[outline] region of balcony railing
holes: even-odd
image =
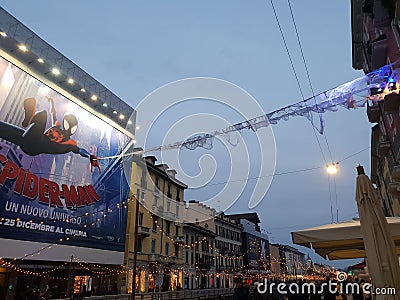
[[[400,182],[400,165],[397,165],[393,167],[392,175],[392,179],[397,182]]]
[[[181,259],[178,257],[171,256],[167,256],[160,254],[148,254],[148,261],[150,262],[154,262],[171,264],[175,264],[177,260]]]
[[[367,110],[367,114],[369,122],[372,123],[378,123],[380,120],[380,109],[378,105],[372,105],[368,104]]]
[[[383,109],[384,107],[384,112],[389,113],[398,113],[399,109],[400,99],[400,95],[395,93],[385,95]]]
[[[390,149],[391,145],[390,146],[390,141],[385,137],[384,136],[380,142],[379,141],[378,151],[378,155],[381,157],[383,157],[387,155]]]
[[[139,225],[138,228],[138,236],[141,237],[146,237],[150,236],[150,228],[148,227],[143,226]]]
[[[185,237],[183,236],[174,236],[174,242],[178,244],[182,244],[185,243]]]
[[[393,182],[389,183],[388,189],[388,193],[392,195],[392,196],[399,197],[400,195],[400,184],[396,182]]]

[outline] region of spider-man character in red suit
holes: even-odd
[[[77,118],[72,114],[66,113],[63,118],[62,127],[60,123],[57,119],[53,96],[51,93],[47,98],[50,104],[50,111],[52,118],[52,127],[46,129],[47,117],[47,111],[44,110],[36,112],[36,99],[30,98],[24,100],[24,105],[25,117],[22,123],[23,128],[1,121],[0,122],[0,137],[17,145],[27,154],[33,156],[41,154],[64,154],[70,152],[89,158],[92,173],[96,167],[101,172],[97,157],[91,154],[83,148],[79,148],[75,140],[70,138],[76,131],[78,127]]]

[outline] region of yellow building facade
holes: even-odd
[[[183,231],[184,191],[188,186],[175,178],[176,171],[168,169],[166,164],[155,164],[157,160],[153,155],[145,158],[136,157],[132,165],[131,190],[131,195],[128,206],[128,218],[125,257],[125,263],[129,270],[125,280],[126,290],[132,292],[132,284],[133,270],[135,263],[135,251],[137,252],[136,259],[136,269],[135,284],[137,292],[165,291],[181,289],[183,281],[183,254],[184,240]],[[135,227],[135,220],[137,220],[137,234]]]

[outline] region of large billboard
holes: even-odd
[[[63,238],[64,244],[116,251],[124,251],[127,211],[124,207],[125,202],[129,195],[129,189],[118,155],[130,141],[129,137],[120,132],[102,120],[50,88],[45,84],[6,60],[0,57],[0,238],[49,243],[55,243]],[[98,160],[103,157],[115,157]]]

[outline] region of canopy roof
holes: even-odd
[[[316,253],[325,258],[333,260],[343,259],[364,258],[366,257],[362,235],[359,221],[356,220],[324,225],[298,231],[291,233],[293,243],[310,248],[315,250]],[[396,251],[399,256],[400,254],[400,217],[391,217],[387,219],[390,230],[396,246]]]

